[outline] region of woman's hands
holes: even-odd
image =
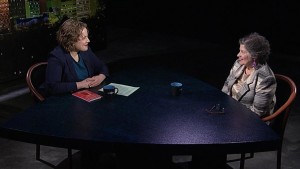
[[[99,75],[91,77],[92,78],[87,78],[86,81],[89,82],[89,87],[94,87],[100,85],[100,83],[107,77],[103,74],[99,74]]]
[[[77,88],[77,89],[88,88],[94,87],[100,85],[100,83],[107,77],[103,74],[99,74],[99,75],[91,77],[79,82],[76,82]]]

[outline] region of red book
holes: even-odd
[[[72,95],[84,100],[88,102],[89,102],[100,99],[101,97],[102,99],[102,96],[98,94],[93,92],[86,89],[84,90],[82,90],[72,93]]]

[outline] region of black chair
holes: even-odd
[[[276,79],[277,83],[276,96],[277,102],[275,108],[274,113],[261,119],[265,122],[268,122],[270,127],[280,136],[280,144],[278,144],[277,151],[277,169],[281,169],[281,157],[284,134],[288,118],[294,101],[296,97],[297,89],[295,84],[293,80],[287,76],[279,74],[275,74]],[[241,158],[235,159],[227,160],[227,162],[240,161],[240,169],[244,169],[245,159],[254,158],[254,153],[250,151],[250,155],[246,157],[244,152],[241,154]]]
[[[45,79],[46,68],[47,66],[47,62],[40,62],[31,66],[28,70],[26,76],[26,80],[30,93],[36,102],[39,102],[44,101],[45,97],[43,93],[40,89],[40,86],[44,83]],[[36,144],[36,160],[40,161],[54,168],[56,166],[40,158],[40,144]],[[69,168],[72,168],[72,149],[68,148],[68,154]]]

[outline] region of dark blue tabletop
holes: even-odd
[[[254,113],[216,88],[205,83],[200,80],[178,72],[157,67],[142,67],[136,68],[129,68],[112,74],[106,83],[111,82],[133,86],[141,87],[128,97],[117,95],[111,99],[105,97],[90,103],[79,99],[69,94],[49,98],[18,114],[1,126],[1,132],[3,136],[22,141],[62,147],[79,148],[77,149],[88,148],[126,146],[138,147],[165,148],[173,152],[186,153],[201,149],[211,151],[217,150],[228,153],[233,153],[247,151],[264,151],[273,150],[279,141],[279,137]],[[181,95],[177,97],[171,96],[170,85],[174,80],[183,83],[183,90]],[[212,114],[206,111],[218,103],[225,109],[224,114]]]

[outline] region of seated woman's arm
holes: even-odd
[[[250,109],[261,117],[268,115],[269,115],[271,109],[272,110],[274,107],[275,102],[274,98],[276,89],[276,81],[275,77],[271,76],[268,76],[268,77],[260,79],[261,80],[256,83],[258,83],[255,90],[255,94],[252,106],[250,106]]]
[[[65,93],[77,90],[77,86],[75,81],[75,77],[73,78],[72,79],[72,75],[64,70],[64,63],[63,63],[55,57],[51,57],[51,55],[48,60],[48,62],[46,74],[46,84],[47,92],[49,95]]]

